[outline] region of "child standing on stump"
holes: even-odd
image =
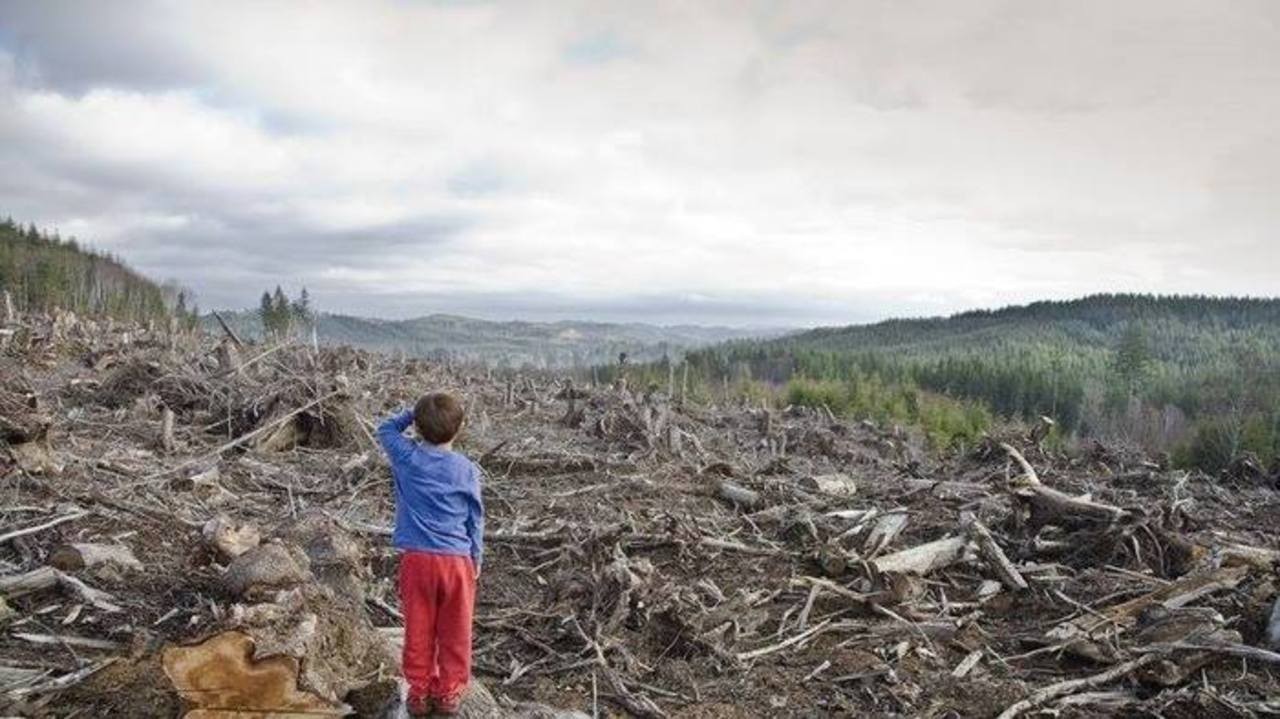
[[[472,623],[476,581],[481,565],[484,515],[478,467],[451,447],[464,422],[464,410],[458,399],[448,393],[434,392],[421,397],[413,408],[386,420],[378,427],[378,438],[390,462],[395,487],[396,515],[393,542],[400,554],[399,591],[405,628],[402,670],[408,685],[408,709],[412,716],[456,714],[470,678]],[[402,434],[413,423],[425,443],[414,442]]]

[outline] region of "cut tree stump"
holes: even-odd
[[[185,719],[235,719],[262,714],[277,717],[343,716],[349,713],[349,707],[324,700],[316,694],[298,689],[299,661],[291,656],[276,656],[254,659],[255,642],[249,635],[236,631],[227,631],[214,636],[196,645],[170,648],[164,651],[162,661],[165,673],[178,693],[193,708],[184,715]]]
[[[843,473],[810,476],[804,483],[805,488],[811,491],[830,496],[846,498],[854,496],[857,492],[857,485],[853,478]]]
[[[236,557],[228,566],[222,577],[223,584],[229,594],[238,597],[254,597],[273,591],[292,588],[310,580],[309,563],[305,554],[296,547],[275,543],[270,543],[257,546]]]
[[[223,561],[234,559],[260,544],[261,536],[257,527],[250,523],[237,524],[225,515],[217,515],[202,526],[202,537],[207,546],[211,547]]]

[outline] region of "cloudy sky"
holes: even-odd
[[[1280,295],[1280,3],[1269,0],[1036,0],[429,2],[73,2],[0,0],[0,213],[51,228],[114,252],[151,275],[193,287],[204,307],[246,307],[268,286],[307,287],[324,309],[396,317],[444,311],[499,318],[587,318],[758,325],[843,323],[1110,291]]]

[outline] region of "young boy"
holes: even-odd
[[[448,393],[434,392],[421,397],[413,408],[386,420],[378,428],[378,437],[390,462],[396,494],[396,515],[393,542],[400,554],[399,589],[405,628],[402,668],[408,687],[408,708],[412,717],[456,713],[470,678],[471,658],[471,633],[476,580],[481,567],[484,514],[478,469],[468,458],[452,451],[452,444],[464,422],[464,410],[458,399]],[[402,434],[413,423],[425,442],[418,444]]]

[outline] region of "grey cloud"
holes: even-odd
[[[76,94],[101,86],[153,89],[200,86],[211,79],[204,62],[190,55],[181,35],[174,33],[172,25],[166,23],[174,14],[175,5],[151,0],[114,0],[108,3],[89,3],[72,0],[13,0],[0,9],[0,44],[14,52],[22,80],[30,84]]]
[[[481,2],[322,4],[306,7],[308,22],[288,23],[287,5],[137,2],[5,2],[0,11],[0,213],[62,229],[117,252],[144,271],[195,287],[205,307],[250,305],[264,285],[307,286],[326,309],[401,317],[440,311],[496,318],[584,318],[761,325],[850,322],[1108,290],[1280,293],[1275,244],[1280,160],[1272,119],[1280,113],[1280,16],[1271,4],[970,1],[930,7],[912,3],[688,3],[500,5]],[[448,291],[397,273],[415,260],[448,256]],[[243,30],[244,38],[217,35],[226,26]]]

